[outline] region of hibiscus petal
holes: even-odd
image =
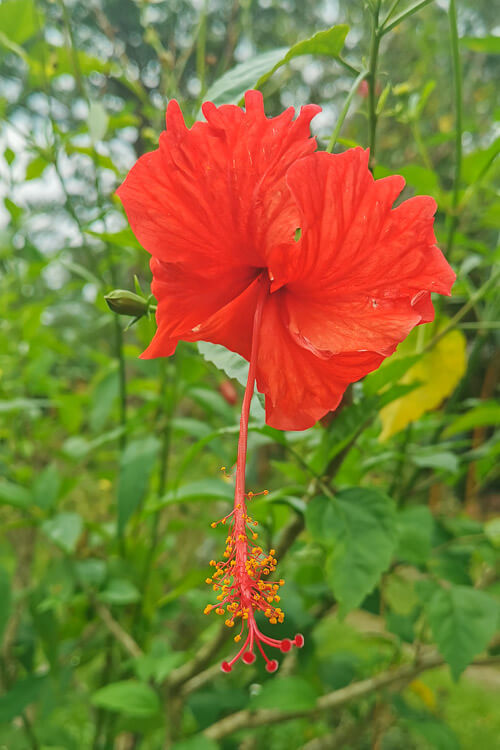
[[[212,280],[207,274],[197,274],[188,263],[165,263],[153,257],[150,264],[153,275],[152,292],[158,301],[156,317],[157,323],[157,331],[151,343],[142,355],[142,359],[170,355],[174,352],[179,339],[193,341],[204,339],[205,324],[216,311],[224,310],[232,298],[238,298],[256,277],[259,272],[249,266],[224,268],[214,271]],[[232,323],[238,330],[241,325],[241,319],[236,318]],[[251,332],[252,324],[250,320],[248,336]]]
[[[266,422],[274,428],[286,430],[302,430],[311,426],[329,411],[337,407],[348,384],[356,381],[379,366],[384,357],[374,352],[352,352],[321,358],[297,343],[286,324],[286,292],[280,291],[269,296],[265,304],[262,319],[257,369],[257,389],[266,395]]]
[[[207,122],[197,122],[190,130],[185,127],[177,101],[170,101],[167,112],[167,130],[160,135],[160,148],[140,158],[117,192],[123,203],[132,228],[138,239],[151,254],[167,262],[198,260],[209,266],[249,264],[263,266],[267,250],[278,240],[293,239],[298,214],[286,184],[286,172],[293,162],[314,151],[316,144],[309,131],[310,120],[321,109],[313,105],[304,106],[294,122],[292,108],[274,118],[265,118],[261,92],[248,92],[246,96],[247,112],[233,105],[217,107],[210,103],[202,105]]]
[[[368,152],[354,148],[340,155],[315,154],[301,160],[290,168],[286,179],[300,207],[302,236],[293,253],[291,264],[284,254],[275,252],[270,268],[276,279],[274,288],[286,285],[287,312],[291,331],[298,341],[305,342],[321,351],[334,353],[369,350],[387,354],[419,323],[432,319],[431,291],[449,295],[455,275],[436,246],[433,228],[434,199],[424,196],[411,198],[392,210],[392,204],[404,185],[403,178],[396,176],[374,181],[368,169]]]
[[[158,332],[144,356],[160,356],[175,349],[175,339],[188,337],[192,329],[237,297],[266,264],[267,256],[277,244],[291,244],[298,221],[298,209],[286,185],[286,173],[293,162],[313,152],[316,147],[315,139],[310,137],[310,120],[321,109],[314,105],[304,106],[296,120],[291,108],[275,118],[266,118],[261,93],[254,91],[246,94],[246,112],[232,104],[216,107],[210,103],[203,104],[203,109],[207,122],[197,122],[190,130],[186,127],[178,103],[172,100],[167,108],[167,129],[160,137],[160,148],[140,158],[117,192],[123,203],[132,229],[139,240],[158,262],[152,264],[154,278],[153,291],[158,300]]]

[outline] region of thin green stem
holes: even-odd
[[[33,727],[25,711],[21,715],[22,724],[25,731],[26,736],[30,744],[31,750],[39,750],[40,746]]]
[[[353,75],[359,75],[360,71],[345,60],[340,55],[335,58],[337,62]]]
[[[380,29],[380,35],[383,36],[389,32],[397,26],[403,21],[410,17],[427,5],[428,5],[435,0],[421,0],[421,1],[412,6],[403,12],[394,19],[390,24],[386,25],[389,15],[386,19]]]
[[[462,79],[458,32],[455,0],[450,0],[448,12],[454,86],[455,128],[455,163],[451,207],[451,217],[449,221],[447,244],[447,251],[448,257],[453,249],[454,238],[458,222],[458,209],[462,161],[462,131],[463,127]]]
[[[376,78],[378,59],[380,41],[379,24],[380,1],[376,3],[372,11],[372,27],[370,47],[369,66],[367,77],[369,88],[368,106],[369,110],[369,133],[370,163],[374,164],[376,149],[376,133],[378,117],[376,109]]]
[[[382,30],[384,28],[397,9],[401,1],[402,0],[394,0],[381,26]]]
[[[77,86],[80,94],[83,98],[87,99],[85,87],[78,56],[78,51],[76,47],[73,32],[68,13],[64,0],[59,0],[59,4],[61,8],[67,37],[66,42],[66,46],[68,53],[71,57]]]
[[[207,20],[208,2],[205,0],[201,12],[199,24],[196,47],[196,67],[198,80],[200,81],[200,99],[202,98],[206,88],[205,80],[206,76],[206,42]]]
[[[125,359],[123,347],[123,332],[118,317],[114,316],[115,352],[119,369],[119,387],[120,423],[123,428],[119,441],[119,446],[121,451],[125,450],[127,439],[126,429],[127,421],[127,400]],[[82,74],[78,57],[78,51],[76,47],[69,16],[64,0],[58,0],[62,11],[66,35],[66,45],[70,56],[72,60],[74,77],[80,94],[90,106],[90,100]],[[104,199],[100,188],[99,177],[99,167],[96,154],[94,149],[92,157],[94,165],[96,193],[103,218],[105,214]],[[114,289],[117,285],[117,276],[109,243],[105,242],[105,246],[111,279]],[[71,203],[67,195],[71,215],[77,220],[76,214],[73,213]],[[60,180],[65,191],[64,184],[61,175]],[[79,224],[80,231],[83,237],[81,225]],[[123,540],[121,541],[123,551]]]
[[[164,494],[167,486],[172,430],[172,421],[175,398],[175,377],[171,377],[169,371],[169,365],[175,363],[175,356],[172,362],[167,362],[163,357],[159,361],[161,372],[159,394],[159,403],[157,418],[162,415],[166,422],[163,429],[160,456],[160,466],[157,493],[157,497],[161,498]],[[153,563],[159,539],[161,514],[162,510],[158,508],[154,513],[153,518],[150,543],[144,566],[142,581],[142,593],[141,602],[136,611],[135,624],[137,626],[139,617],[143,612],[150,581]],[[169,384],[172,389],[167,408],[165,405]]]
[[[352,100],[356,93],[361,83],[368,75],[368,71],[365,70],[360,73],[355,80],[350,89],[343,106],[338,119],[327,146],[326,150],[328,153],[332,153],[337,141],[341,129],[350,107]]]
[[[120,424],[123,428],[123,432],[120,436],[120,449],[125,450],[127,439],[126,431],[127,419],[127,404],[126,381],[126,377],[125,360],[123,348],[123,332],[118,318],[115,314],[114,318],[115,334],[116,356],[118,361],[119,371],[119,382],[120,386],[119,390],[120,398]]]

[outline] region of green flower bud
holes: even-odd
[[[112,291],[104,297],[110,310],[120,315],[134,316],[139,318],[147,314],[149,310],[149,300],[146,299],[133,292],[126,290],[117,289]]]

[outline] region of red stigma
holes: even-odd
[[[304,636],[301,634],[296,634],[294,641],[295,646],[298,648],[302,648],[304,644]]]
[[[232,671],[232,667],[227,661],[223,661],[221,664],[221,671],[228,673]]]
[[[269,660],[266,665],[266,670],[271,673],[277,671],[279,665],[277,661],[278,660]]]

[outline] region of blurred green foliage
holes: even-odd
[[[21,749],[236,748],[463,748],[496,746],[500,729],[492,695],[499,682],[491,666],[498,658],[498,466],[498,246],[499,217],[497,120],[498,36],[494,36],[495,8],[488,0],[456,2],[247,0],[132,0],[5,0],[0,3],[0,301],[0,684],[0,747]],[[313,100],[324,108],[314,123],[320,148],[325,148],[336,125],[336,148],[371,144],[375,175],[404,174],[407,194],[431,193],[438,201],[437,238],[458,275],[452,299],[440,301],[437,321],[405,344],[398,356],[353,388],[338,414],[304,433],[280,433],[265,426],[258,398],[252,408],[249,481],[255,490],[268,486],[270,494],[253,500],[252,515],[260,522],[267,544],[279,550],[286,624],[275,628],[282,636],[301,630],[307,638],[304,649],[284,658],[278,676],[269,676],[258,663],[222,676],[217,666],[231,647],[215,620],[204,618],[206,562],[222,548],[223,534],[208,525],[228,508],[233,488],[217,472],[235,461],[242,362],[210,346],[181,345],[170,360],[142,361],[137,358],[155,331],[153,317],[145,313],[130,329],[106,306],[105,295],[120,287],[148,299],[148,259],[128,227],[114,191],[137,156],[156,146],[167,100],[175,95],[192,123],[205,96],[238,103],[244,89],[260,83],[269,115]],[[455,685],[443,671],[427,671],[446,661],[456,679],[475,657],[483,661]],[[407,416],[402,426],[387,428],[387,409]],[[267,707],[284,712],[279,723],[257,719]],[[378,17],[377,57],[373,57],[373,19]],[[332,701],[328,710],[313,712],[317,701]]]

